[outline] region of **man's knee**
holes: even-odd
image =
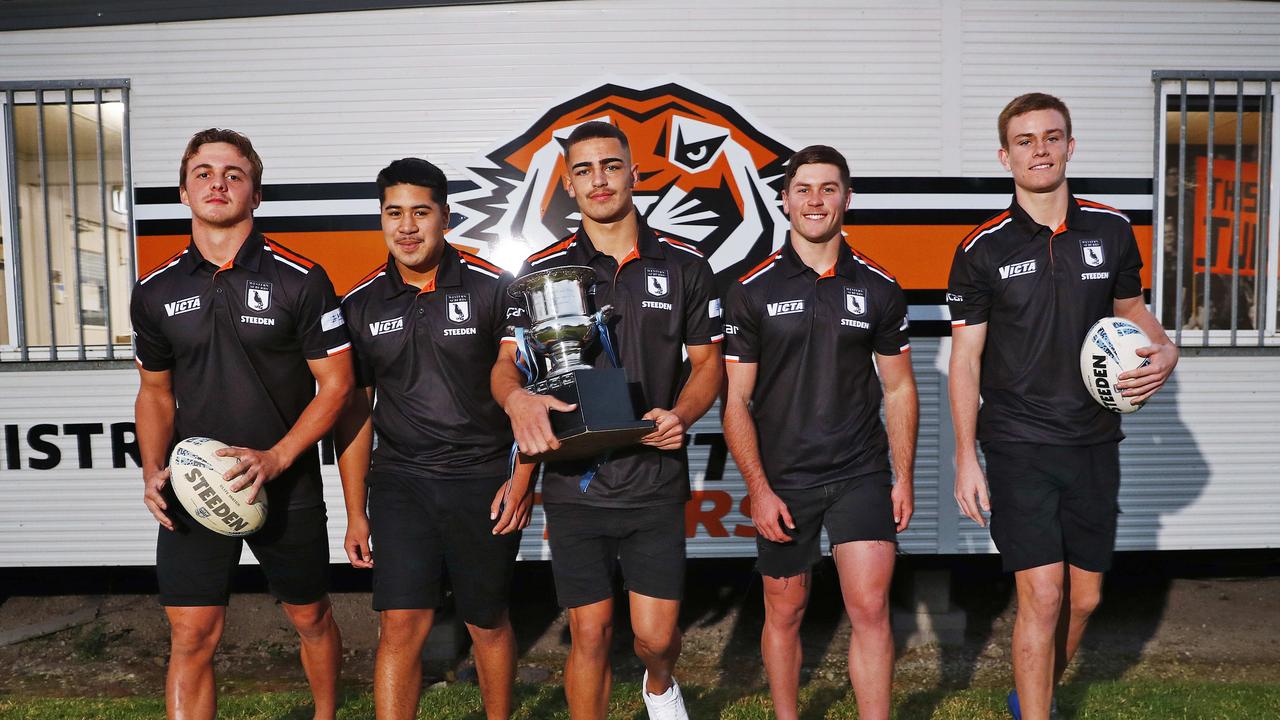
[[[283,604],[286,614],[303,640],[313,640],[323,637],[329,633],[334,626],[331,605],[327,597],[319,601],[303,605]]]
[[[187,657],[194,658],[211,657],[219,644],[224,625],[225,614],[208,612],[192,613],[170,612],[169,616],[171,631],[171,653],[176,657]]]
[[[383,648],[418,648],[424,643],[432,627],[434,618],[434,610],[428,609],[419,610],[384,610],[380,614],[379,646]]]
[[[1061,613],[1063,594],[1062,584],[1043,579],[1035,579],[1020,583],[1018,594],[1019,600],[1019,612],[1026,612],[1037,618],[1055,618]]]
[[[611,618],[598,617],[573,619],[571,615],[570,627],[573,646],[575,650],[592,654],[607,654],[611,645],[613,625]]]
[[[1090,616],[1097,608],[1101,600],[1101,588],[1092,586],[1084,587],[1072,586],[1070,594],[1070,610],[1072,615],[1077,618],[1084,618]]]
[[[665,657],[680,647],[681,635],[678,628],[673,627],[664,630],[637,632],[633,643],[636,654],[641,657]]]
[[[889,621],[889,605],[887,592],[881,591],[859,591],[849,594],[845,599],[845,606],[852,625],[856,627],[866,627],[880,624]]]

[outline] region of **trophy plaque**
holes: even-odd
[[[589,290],[596,281],[595,270],[584,266],[564,266],[531,273],[516,280],[507,291],[514,298],[523,300],[530,322],[526,335],[529,353],[525,360],[533,372],[533,380],[525,387],[531,392],[553,396],[565,402],[578,405],[575,410],[567,412],[549,411],[551,426],[561,444],[560,448],[537,456],[538,460],[569,460],[600,456],[612,449],[636,443],[655,428],[654,421],[637,419],[638,414],[623,367],[595,368],[582,362],[582,351],[594,341],[604,341],[598,329],[609,316],[612,308],[605,306],[598,315],[590,310]]]

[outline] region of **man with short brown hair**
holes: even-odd
[[[335,293],[322,267],[263,236],[254,226],[253,212],[261,200],[261,162],[247,137],[230,130],[211,129],[195,134],[182,157],[180,200],[192,210],[192,235],[188,247],[136,282],[131,301],[136,356],[141,381],[134,412],[145,484],[144,503],[160,525],[156,552],[160,599],[171,625],[171,645],[165,697],[170,718],[213,718],[217,710],[213,658],[223,630],[232,575],[246,541],[266,574],[270,590],[301,637],[301,660],[315,701],[315,718],[335,717],[342,641],[328,600],[328,542],[317,443],[334,423],[353,384],[350,347]],[[271,501],[266,525],[243,540],[216,534],[185,514],[169,486],[168,454],[178,438],[208,436],[233,446],[218,453],[239,459],[228,475],[233,491],[248,487],[246,501],[265,491]]]
[[[1128,319],[1144,331],[1153,344],[1137,352],[1151,363],[1120,375],[1124,397],[1143,403],[1164,384],[1178,360],[1178,351],[1143,301],[1138,247],[1127,218],[1114,208],[1072,196],[1067,187],[1066,168],[1075,148],[1069,112],[1061,99],[1042,93],[1029,93],[1012,100],[999,115],[999,161],[1012,175],[1016,191],[1011,206],[974,229],[956,249],[947,294],[951,315],[950,402],[956,440],[955,499],[965,515],[984,526],[983,511],[990,511],[991,532],[1006,571],[1014,572],[1018,599],[1012,650],[1016,689],[1007,701],[1013,717],[1041,720],[1051,717],[1053,687],[1078,647],[1089,618],[1099,602],[1104,572],[1110,567],[1118,516],[1120,418],[1093,401],[1080,379],[1078,357],[1086,332],[1099,318],[1114,315]],[[987,463],[985,476],[976,456],[979,440]]]

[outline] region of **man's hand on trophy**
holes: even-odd
[[[507,397],[503,407],[511,421],[513,432],[521,453],[528,456],[534,456],[560,448],[560,443],[551,427],[548,411],[568,412],[576,409],[577,405],[564,402],[552,396],[532,393],[522,388],[512,391]]]
[[[641,443],[665,450],[679,449],[684,443],[686,428],[685,422],[671,410],[655,408],[643,415],[642,419],[653,420],[656,425],[655,430],[641,439]]]

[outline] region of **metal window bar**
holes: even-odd
[[[1175,292],[1176,296],[1175,333],[1175,341],[1180,347],[1182,343],[1183,315],[1185,297],[1184,272],[1185,237],[1186,159],[1187,111],[1187,80],[1183,79],[1180,84],[1179,171],[1176,240],[1176,279]]]
[[[1212,320],[1211,304],[1212,268],[1214,255],[1213,230],[1214,190],[1215,112],[1215,79],[1210,78],[1208,90],[1208,125],[1206,139],[1206,171],[1203,180],[1205,187],[1205,237],[1203,303],[1201,319],[1202,327],[1202,344],[1208,347]]]
[[[1238,300],[1240,271],[1239,264],[1239,248],[1241,232],[1242,178],[1243,124],[1244,110],[1243,81],[1238,81],[1236,97],[1235,159],[1234,166],[1234,200],[1231,245],[1231,264],[1232,268],[1231,287],[1231,302],[1230,319],[1231,345],[1235,346],[1237,342],[1238,316]]]
[[[54,275],[53,266],[52,233],[49,209],[49,202],[46,134],[44,116],[44,91],[36,91],[36,101],[37,133],[41,191],[45,241],[45,247],[50,328],[50,360],[58,360],[57,324],[55,313]]]
[[[108,360],[115,359],[111,295],[111,274],[107,184],[105,166],[105,141],[103,127],[104,123],[102,101],[102,88],[95,88],[93,97],[96,111],[96,155],[99,184],[100,218],[103,248],[104,280],[104,293],[107,299],[105,305],[106,343],[106,356]]]
[[[64,93],[66,105],[67,123],[68,168],[69,192],[72,212],[71,227],[75,265],[74,289],[76,325],[78,329],[78,346],[77,359],[85,360],[84,304],[82,296],[83,288],[83,269],[81,265],[81,248],[79,228],[80,219],[78,197],[78,181],[76,163],[74,97],[71,89],[65,89]]]
[[[1173,327],[1175,342],[1182,344],[1184,323],[1198,308],[1201,322],[1199,341],[1208,346],[1215,335],[1219,342],[1228,335],[1231,347],[1248,341],[1241,333],[1241,263],[1252,264],[1252,293],[1246,286],[1245,299],[1252,302],[1254,326],[1257,346],[1267,345],[1268,333],[1275,333],[1280,314],[1272,318],[1273,279],[1269,263],[1271,237],[1270,226],[1274,115],[1273,84],[1280,76],[1276,71],[1156,71],[1151,75],[1158,85],[1156,152],[1158,167],[1169,157],[1165,137],[1160,131],[1175,108],[1179,119],[1177,162],[1178,176],[1174,243],[1172,249],[1158,248],[1167,264],[1170,254],[1175,264],[1172,274],[1160,273],[1160,282],[1174,281]],[[1196,187],[1188,180],[1188,113],[1206,111],[1205,175],[1195,179],[1204,185],[1204,211],[1203,288],[1196,294],[1194,261],[1187,263],[1187,220],[1195,218]],[[1251,210],[1256,224],[1248,234],[1244,229],[1245,137],[1244,114],[1254,110],[1247,103],[1256,97],[1258,104],[1256,159],[1257,198]],[[1216,111],[1233,101],[1235,116],[1231,180],[1216,177]],[[1215,267],[1219,275],[1229,271],[1230,278],[1219,278],[1219,303],[1225,302],[1220,293],[1229,290],[1229,328],[1213,327]],[[1224,214],[1217,224],[1230,223],[1230,233],[1220,238],[1215,231],[1215,209]],[[1187,87],[1191,81],[1204,81],[1208,93],[1197,97]],[[1219,267],[1215,260],[1224,244],[1229,243],[1231,260]],[[1231,182],[1230,193],[1219,204],[1216,192]],[[1246,82],[1264,86],[1262,92],[1246,92]],[[1166,94],[1159,88],[1176,81],[1176,104],[1174,91]],[[1219,103],[1219,85],[1234,85],[1234,94],[1223,88],[1223,101]],[[1186,267],[1191,267],[1192,287],[1184,286]],[[1186,308],[1187,300],[1195,304],[1199,294],[1200,307]]]
[[[12,238],[6,249],[6,262],[13,264],[14,285],[8,289],[17,322],[10,332],[21,362],[32,360],[26,298],[28,292],[39,292],[38,288],[24,288],[19,209],[15,108],[19,103],[18,94],[33,93],[36,111],[37,149],[45,243],[50,339],[48,360],[59,360],[58,328],[54,291],[52,225],[50,216],[45,93],[61,91],[67,114],[67,143],[70,189],[72,251],[75,257],[75,276],[63,272],[63,285],[74,281],[74,293],[65,293],[75,301],[74,313],[79,331],[75,358],[86,360],[88,347],[85,337],[82,255],[81,251],[78,170],[76,165],[75,118],[76,91],[92,91],[92,98],[79,103],[94,105],[98,191],[103,249],[102,257],[105,330],[104,350],[106,359],[116,359],[112,321],[109,206],[103,105],[109,102],[119,102],[123,105],[122,159],[126,205],[126,244],[128,267],[136,274],[129,122],[129,81],[125,79],[102,80],[64,80],[29,82],[0,82],[5,102],[3,115],[0,119],[8,130],[4,149],[9,180],[7,191],[9,206],[13,210],[5,235]],[[119,100],[106,98],[104,91],[119,92]]]
[[[11,336],[19,349],[21,361],[29,360],[28,347],[25,336],[25,306],[21,289],[22,267],[21,240],[18,227],[17,212],[18,207],[17,180],[17,157],[15,133],[11,131],[15,127],[14,118],[14,89],[6,89],[3,123],[11,130],[5,133],[6,143],[4,148],[8,181],[8,204],[11,209],[9,226],[5,230],[5,236],[9,239],[6,249],[6,261],[12,265],[13,285],[8,289],[14,312],[10,315],[16,319],[10,330]]]
[[[1268,314],[1269,286],[1271,281],[1268,255],[1269,251],[1270,205],[1270,185],[1273,181],[1271,170],[1273,159],[1272,127],[1274,122],[1273,83],[1269,78],[1265,84],[1265,91],[1262,101],[1260,116],[1264,129],[1259,138],[1260,172],[1258,223],[1260,238],[1259,246],[1261,254],[1258,270],[1263,301],[1259,306],[1261,315]],[[1275,317],[1269,317],[1264,321],[1260,316],[1259,329],[1259,346],[1265,342],[1265,329],[1275,321]]]

